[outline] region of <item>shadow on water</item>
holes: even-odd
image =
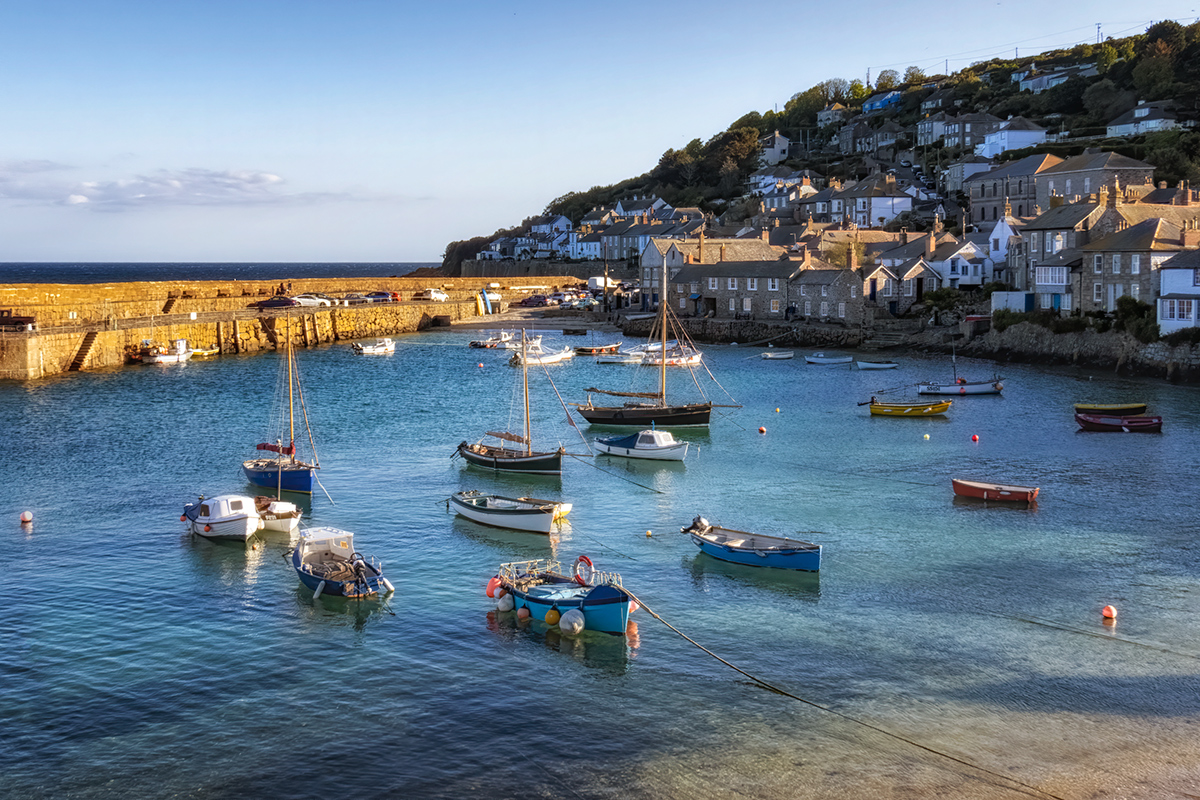
[[[537,645],[567,655],[587,667],[601,670],[618,675],[625,673],[640,644],[637,621],[629,620],[625,636],[586,631],[575,637],[564,636],[556,627],[534,619],[519,620],[515,611],[503,612],[494,610],[487,612],[486,628],[507,642]]]
[[[1038,504],[1036,500],[1030,502],[1022,501],[989,500],[953,495],[952,505],[968,510],[1003,509],[1034,513],[1038,512]]]
[[[694,557],[683,559],[683,567],[687,569],[696,588],[702,592],[730,581],[736,582],[739,586],[766,590],[809,601],[818,601],[820,596],[820,572],[810,572],[764,567],[756,567],[723,561],[700,551]]]
[[[1200,675],[1161,675],[1117,676],[1105,673],[1092,675],[1060,676],[1039,675],[977,686],[962,694],[961,699],[978,704],[983,697],[989,702],[1016,709],[1023,713],[1040,712],[1084,714],[1100,714],[1114,716],[1177,718],[1194,716],[1200,712]]]
[[[322,596],[314,599],[314,592],[298,581],[293,595],[297,609],[302,615],[314,621],[327,621],[339,627],[349,626],[358,631],[364,630],[367,622],[373,618],[378,621],[390,617],[386,609],[390,598],[375,596],[364,598],[349,598],[338,596]]]
[[[503,550],[507,556],[514,555],[513,560],[543,558],[549,557],[563,533],[569,531],[569,524],[557,524],[549,535],[545,534],[488,526],[454,515],[451,522],[451,527],[454,532],[478,543]]]

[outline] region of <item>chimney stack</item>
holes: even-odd
[[[1200,228],[1196,228],[1196,222],[1193,220],[1188,222],[1184,229],[1181,232],[1181,244],[1184,249],[1194,249],[1200,247]]]
[[[727,247],[723,243],[720,247],[719,259],[720,263],[725,261],[725,248]]]
[[[908,233],[906,227],[902,227],[899,234],[899,245],[906,245],[908,242]]]
[[[705,238],[703,229],[702,228],[699,235],[698,254],[698,263],[703,264],[704,262],[704,244]]]
[[[925,241],[924,254],[926,258],[932,257],[935,247],[935,243],[934,241],[935,233],[931,232],[926,234]]]

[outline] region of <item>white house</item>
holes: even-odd
[[[903,191],[897,186],[894,175],[890,174],[861,182],[844,190],[839,199],[843,200],[856,225],[863,227],[881,227],[901,214],[912,210],[913,197]]]
[[[1182,127],[1175,112],[1168,106],[1173,104],[1169,101],[1150,102],[1140,101],[1136,107],[1108,123],[1105,134],[1109,137],[1124,137]]]
[[[1159,280],[1159,295],[1157,305],[1157,318],[1161,334],[1165,335],[1180,329],[1200,326],[1200,249],[1186,250],[1163,262],[1158,268]]]
[[[986,158],[994,158],[1006,151],[1031,147],[1046,140],[1047,130],[1038,126],[1023,117],[1018,116],[1002,123],[996,131],[986,134],[983,144],[975,146],[975,153]]]
[[[779,164],[787,158],[790,142],[788,138],[782,135],[777,130],[771,134],[760,138],[759,143],[762,149],[761,162],[764,166],[774,166]]]

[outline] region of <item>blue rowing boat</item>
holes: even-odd
[[[696,517],[690,526],[682,528],[681,532],[688,534],[701,551],[715,558],[744,565],[770,567],[817,572],[820,568],[822,546],[813,543],[782,537],[768,536],[714,526],[702,517]]]
[[[575,563],[573,576],[567,576],[557,562],[543,559],[502,564],[499,571],[499,586],[512,595],[515,609],[527,608],[534,619],[553,624],[566,612],[575,609],[583,613],[584,629],[624,636],[629,619],[631,596],[622,588],[620,574],[594,571],[590,559],[581,555]],[[549,622],[546,615],[552,611],[557,612]]]

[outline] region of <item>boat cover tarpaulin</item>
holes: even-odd
[[[641,432],[622,437],[600,439],[605,444],[613,447],[633,449],[636,445]]]
[[[279,444],[261,443],[256,446],[256,450],[260,450],[274,452],[289,456],[294,456],[296,452],[294,442],[285,447]]]

